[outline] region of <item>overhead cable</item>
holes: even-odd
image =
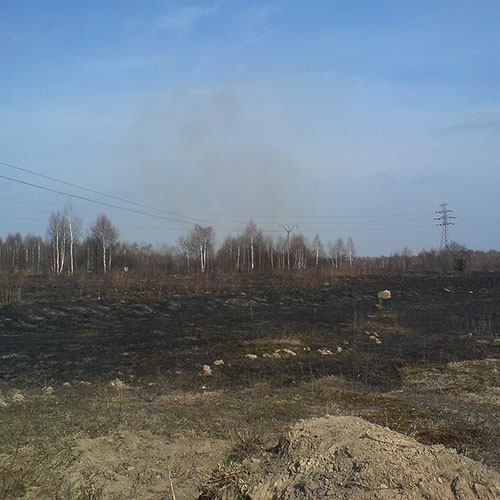
[[[219,226],[228,229],[235,230],[237,229],[218,223],[212,223],[208,221],[154,207],[143,204],[112,195],[99,191],[88,188],[66,181],[49,176],[21,167],[1,161],[0,160],[0,165],[30,174],[42,178],[78,189],[112,199],[150,210],[153,210],[170,215],[187,219],[192,222],[195,222]],[[83,196],[81,199],[85,199]]]

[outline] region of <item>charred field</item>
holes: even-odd
[[[145,436],[156,444],[190,440],[189,450],[209,439],[213,451],[204,458],[176,455],[132,465],[119,476],[124,488],[115,498],[171,498],[175,489],[184,488],[189,499],[218,461],[244,461],[258,448],[269,446],[300,418],[329,414],[355,415],[413,437],[425,444],[442,444],[498,470],[500,465],[500,280],[498,273],[350,276],[303,274],[170,275],[146,277],[120,273],[105,276],[83,275],[67,278],[39,276],[3,277],[0,286],[5,299],[0,308],[0,498],[114,498],[106,489],[107,471],[76,466],[82,458],[81,442],[128,432]],[[393,296],[377,309],[377,292],[388,288]],[[119,459],[108,468],[116,473],[122,465]],[[194,464],[187,474],[186,462]]]

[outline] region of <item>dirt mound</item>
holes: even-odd
[[[441,500],[500,499],[500,475],[480,464],[462,456],[442,445],[426,446],[408,437],[370,423],[360,418],[328,416],[299,422],[280,444],[282,455],[274,464],[268,463],[267,472],[255,470],[247,475],[244,482],[244,498],[255,500],[281,499],[285,500],[326,498],[350,500],[376,499]]]
[[[134,499],[148,499],[169,498],[173,490],[179,499],[196,498],[202,481],[223,457],[228,451],[230,445],[229,441],[180,437],[171,442],[147,432],[120,431],[114,434],[93,439],[79,439],[76,452],[78,456],[68,474],[71,486],[71,497],[81,499],[91,498],[117,500],[125,498]],[[41,498],[35,494],[32,498]]]

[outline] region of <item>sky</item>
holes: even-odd
[[[449,238],[474,249],[500,249],[500,3],[496,0],[406,0],[288,0],[243,2],[234,0],[94,1],[83,2],[3,0],[0,6],[0,238],[17,231],[45,236],[50,214],[70,203],[87,228],[104,212],[119,230],[121,240],[173,245],[196,223],[213,226],[220,242],[225,236],[240,234],[251,218],[264,233],[278,239],[281,225],[293,225],[310,240],[318,233],[324,243],[351,236],[360,255],[388,255],[405,247],[415,252],[440,246],[441,230],[434,220],[444,201],[455,212]]]

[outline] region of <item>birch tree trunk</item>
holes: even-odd
[[[106,247],[104,237],[102,241],[103,265],[103,271],[105,274],[107,269],[106,266]]]

